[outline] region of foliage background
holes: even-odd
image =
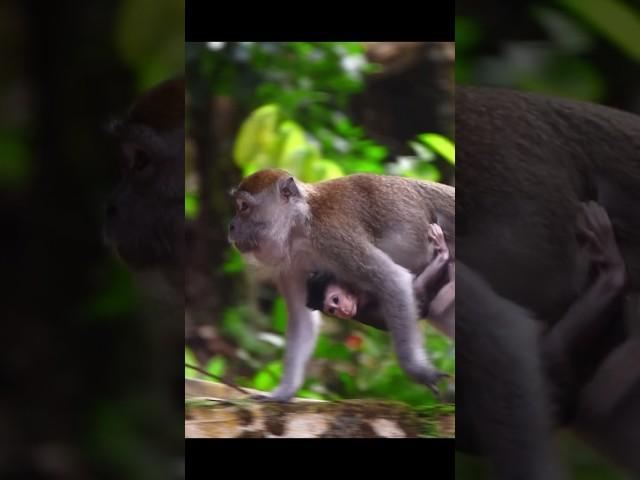
[[[570,0],[506,2],[491,0],[480,3],[469,0],[457,0],[456,5],[456,84],[488,85],[535,91],[571,98],[596,102],[640,114],[640,11],[634,2],[622,0]],[[570,463],[573,479],[609,479],[624,478],[593,451],[570,436],[564,435],[561,442],[565,457]],[[482,478],[487,466],[463,455],[457,455],[456,478]]]
[[[0,1],[0,192],[2,209],[3,329],[0,340],[0,478],[129,479],[179,478],[184,449],[182,399],[166,389],[167,371],[158,371],[159,359],[149,344],[156,327],[141,318],[136,294],[128,273],[105,247],[102,238],[102,214],[105,197],[114,188],[118,172],[114,158],[115,150],[103,129],[112,118],[121,115],[140,91],[184,71],[184,1],[91,0],[62,2]],[[181,366],[182,340],[178,338],[175,358],[165,351],[162,359]],[[182,326],[182,313],[174,322]]]
[[[186,363],[198,363],[210,372],[241,385],[269,391],[275,387],[281,374],[287,309],[272,285],[248,271],[239,255],[226,242],[226,232],[233,208],[227,193],[243,177],[261,168],[282,167],[305,181],[314,182],[357,172],[387,173],[453,183],[454,166],[453,127],[453,71],[454,53],[452,44],[321,42],[237,42],[187,43],[188,123],[185,187],[185,211],[191,256],[187,265],[186,328]],[[418,406],[434,402],[430,393],[408,380],[394,359],[387,334],[354,323],[326,319],[301,396],[330,399],[369,397],[401,400]],[[426,342],[436,364],[446,372],[454,373],[455,356],[453,343],[425,327]],[[200,374],[187,368],[184,375],[201,378]]]

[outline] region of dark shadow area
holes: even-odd
[[[105,129],[112,119],[122,116],[140,92],[184,70],[182,6],[154,6],[151,12],[144,2],[95,0],[84,2],[4,2],[0,8],[0,57],[4,58],[0,81],[0,180],[2,204],[3,330],[0,340],[0,475],[4,478],[131,478],[144,479],[183,477],[183,426],[180,371],[182,310],[167,321],[176,328],[175,350],[158,351],[154,325],[127,267],[106,247],[103,238],[104,204],[119,178],[118,147]],[[164,368],[173,363],[175,371]]]

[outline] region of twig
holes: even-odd
[[[222,378],[196,366],[185,363],[185,367],[190,368],[196,371],[222,383],[246,395],[250,395],[250,393],[242,388],[230,382],[225,380]]]

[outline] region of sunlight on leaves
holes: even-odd
[[[442,135],[434,133],[426,133],[418,136],[419,139],[426,145],[441,156],[450,163],[455,165],[455,146],[449,139]]]

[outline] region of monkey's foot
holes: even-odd
[[[446,378],[450,378],[450,374],[438,371],[433,372],[435,373],[430,374],[426,381],[425,380],[425,385],[429,388],[440,401],[445,401],[441,394],[437,385],[438,382]]]
[[[612,287],[619,291],[623,288],[626,281],[626,271],[625,264],[616,242],[614,230],[606,210],[596,202],[582,203],[581,216],[577,221],[578,232],[587,238],[592,261],[598,266],[601,272],[610,282]]]
[[[441,402],[446,403],[450,403],[455,404],[455,386],[449,385],[448,386],[446,390],[442,395]]]
[[[439,225],[434,223],[429,225],[427,233],[428,241],[433,244],[436,253],[443,258],[444,261],[448,261],[449,251],[447,247],[445,238],[444,233]]]

